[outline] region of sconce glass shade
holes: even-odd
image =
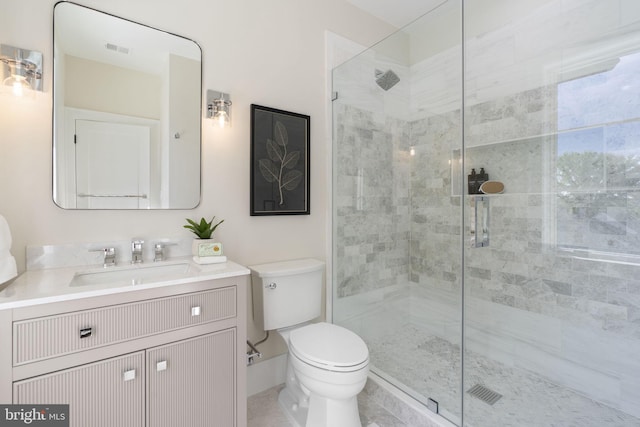
[[[3,79],[3,86],[9,86],[15,96],[22,96],[26,90],[41,90],[42,70],[41,72],[42,57],[41,53],[13,47],[6,45],[0,45],[0,61],[3,65],[2,74],[7,77]]]
[[[229,116],[226,111],[222,110],[218,110],[218,111],[214,113],[214,120],[218,125],[219,127],[223,128],[229,125],[230,125],[230,120]]]
[[[3,85],[6,86],[11,87],[12,93],[17,96],[23,96],[26,90],[31,90],[32,86],[26,78],[22,76],[13,75],[7,78],[3,81]]]
[[[229,94],[209,90],[207,93],[207,117],[212,118],[215,124],[222,128],[230,126],[231,122],[231,103]]]

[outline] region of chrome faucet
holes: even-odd
[[[132,241],[131,245],[132,251],[132,261],[130,261],[134,264],[141,263],[143,262],[143,245],[144,241],[136,239]]]
[[[157,262],[162,261],[166,259],[166,254],[165,250],[167,249],[167,246],[172,246],[176,245],[176,243],[168,242],[158,242],[154,244],[154,260],[152,261]]]
[[[154,262],[163,261],[164,259],[164,244],[162,243],[156,243],[154,246]]]
[[[89,249],[89,252],[99,252],[103,254],[103,267],[108,268],[106,267],[111,267],[116,265],[116,249],[113,247],[105,247],[107,248],[95,249]]]
[[[116,264],[115,255],[116,257],[116,252],[115,248],[111,247],[109,248],[105,248],[102,250],[104,255],[103,264],[104,267],[108,267],[115,266]]]

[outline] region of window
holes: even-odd
[[[583,249],[600,252],[632,254],[640,254],[640,53],[622,57],[612,69],[558,84],[558,132],[556,158],[557,196],[557,246],[566,249]]]

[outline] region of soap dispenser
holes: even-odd
[[[476,172],[475,168],[472,168],[471,172],[468,176],[468,194],[477,194],[479,190],[479,185],[477,185],[477,180],[478,176]]]
[[[476,194],[480,194],[481,193],[480,188],[484,182],[488,181],[489,179],[489,175],[485,172],[484,168],[480,168],[480,173],[476,175],[476,185],[477,183],[476,190]]]

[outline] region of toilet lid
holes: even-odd
[[[297,357],[310,364],[327,370],[345,370],[345,368],[352,368],[346,370],[356,370],[368,364],[368,348],[362,339],[356,334],[345,328],[325,322],[312,324],[292,331],[289,338],[290,351]]]

